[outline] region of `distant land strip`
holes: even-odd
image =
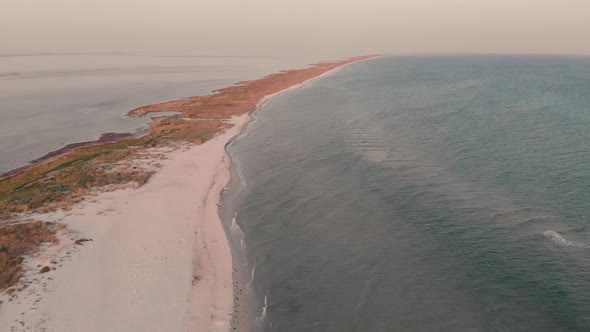
[[[257,80],[245,81],[229,87],[214,91],[213,94],[193,97],[140,107],[129,112],[129,117],[141,117],[156,112],[178,111],[180,115],[155,119],[146,131],[140,135],[122,134],[106,134],[97,141],[75,143],[53,152],[35,161],[31,165],[3,174],[0,178],[0,220],[19,218],[20,214],[27,212],[46,212],[61,208],[65,208],[80,200],[85,193],[93,188],[132,183],[141,187],[155,171],[133,167],[131,160],[138,157],[144,149],[182,144],[201,144],[230,126],[228,120],[232,117],[253,111],[260,100],[264,97],[301,83],[334,69],[355,62],[369,59],[377,56],[358,56],[335,62],[323,62],[304,69],[288,70],[276,73]]]

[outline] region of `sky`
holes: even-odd
[[[0,0],[0,54],[28,53],[132,52],[181,53],[217,55],[294,55],[339,56],[365,54],[484,53],[590,54],[590,0]]]

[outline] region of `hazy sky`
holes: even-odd
[[[63,52],[155,52],[244,55],[351,55],[373,53],[423,53],[472,52],[590,54],[590,0],[0,0],[0,53]]]

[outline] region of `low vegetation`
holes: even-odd
[[[46,223],[38,221],[29,221],[16,224],[12,224],[0,226],[0,293],[10,287],[15,285],[22,276],[24,272],[22,264],[25,256],[34,254],[43,243],[54,243],[58,241],[56,233],[62,226],[56,223]]]

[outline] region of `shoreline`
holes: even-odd
[[[43,250],[26,262],[28,270],[24,279],[28,286],[13,302],[0,293],[0,326],[13,327],[17,330],[26,329],[109,331],[150,330],[229,331],[235,307],[232,270],[234,258],[230,253],[229,237],[221,220],[219,207],[222,203],[222,193],[230,178],[230,160],[226,148],[247,126],[253,112],[278,95],[297,88],[360,60],[354,58],[321,73],[301,82],[296,82],[278,91],[260,96],[255,92],[252,99],[259,97],[251,110],[215,120],[224,121],[224,128],[203,144],[186,144],[175,147],[157,146],[144,151],[149,155],[137,162],[143,165],[155,165],[156,172],[145,185],[135,188],[110,186],[106,191],[85,193],[88,199],[74,205],[70,211],[58,210],[51,212],[28,214],[35,220],[54,221],[67,225],[67,231],[59,232],[60,244]],[[37,274],[34,266],[40,262],[51,264],[57,269],[41,275]],[[93,239],[81,245],[75,243],[76,238]],[[361,57],[365,60],[374,57]]]
[[[233,234],[227,226],[225,228],[229,244],[231,245],[232,257],[234,304],[232,327],[234,331],[252,332],[253,329],[260,330],[258,311],[261,315],[265,315],[266,307],[268,306],[266,297],[264,300],[263,307],[253,307],[253,303],[261,302],[262,299],[257,299],[254,290],[250,288],[254,278],[254,274],[255,264],[251,266],[244,261],[246,253],[240,250],[242,243],[236,243],[231,240],[237,240],[244,241],[246,240],[242,230],[236,220],[237,211],[235,209],[222,211],[228,213],[225,216],[220,209],[219,214],[224,225],[228,225],[229,218],[231,221],[231,228],[237,227],[237,234]],[[329,70],[317,76],[300,83],[290,86],[280,91],[262,97],[254,109],[248,113],[248,118],[238,134],[228,141],[224,148],[227,157],[229,161],[230,183],[237,185],[241,181],[239,173],[235,171],[236,164],[228,151],[228,147],[243,136],[247,134],[249,125],[256,119],[254,114],[262,109],[274,99],[279,97],[283,94],[305,87],[314,82],[328,76],[336,73],[347,67],[357,63],[374,59],[381,56],[376,56],[371,58],[355,61]],[[221,203],[225,200],[233,200],[239,192],[240,188],[233,188],[229,185],[230,190],[229,197],[221,197]]]

